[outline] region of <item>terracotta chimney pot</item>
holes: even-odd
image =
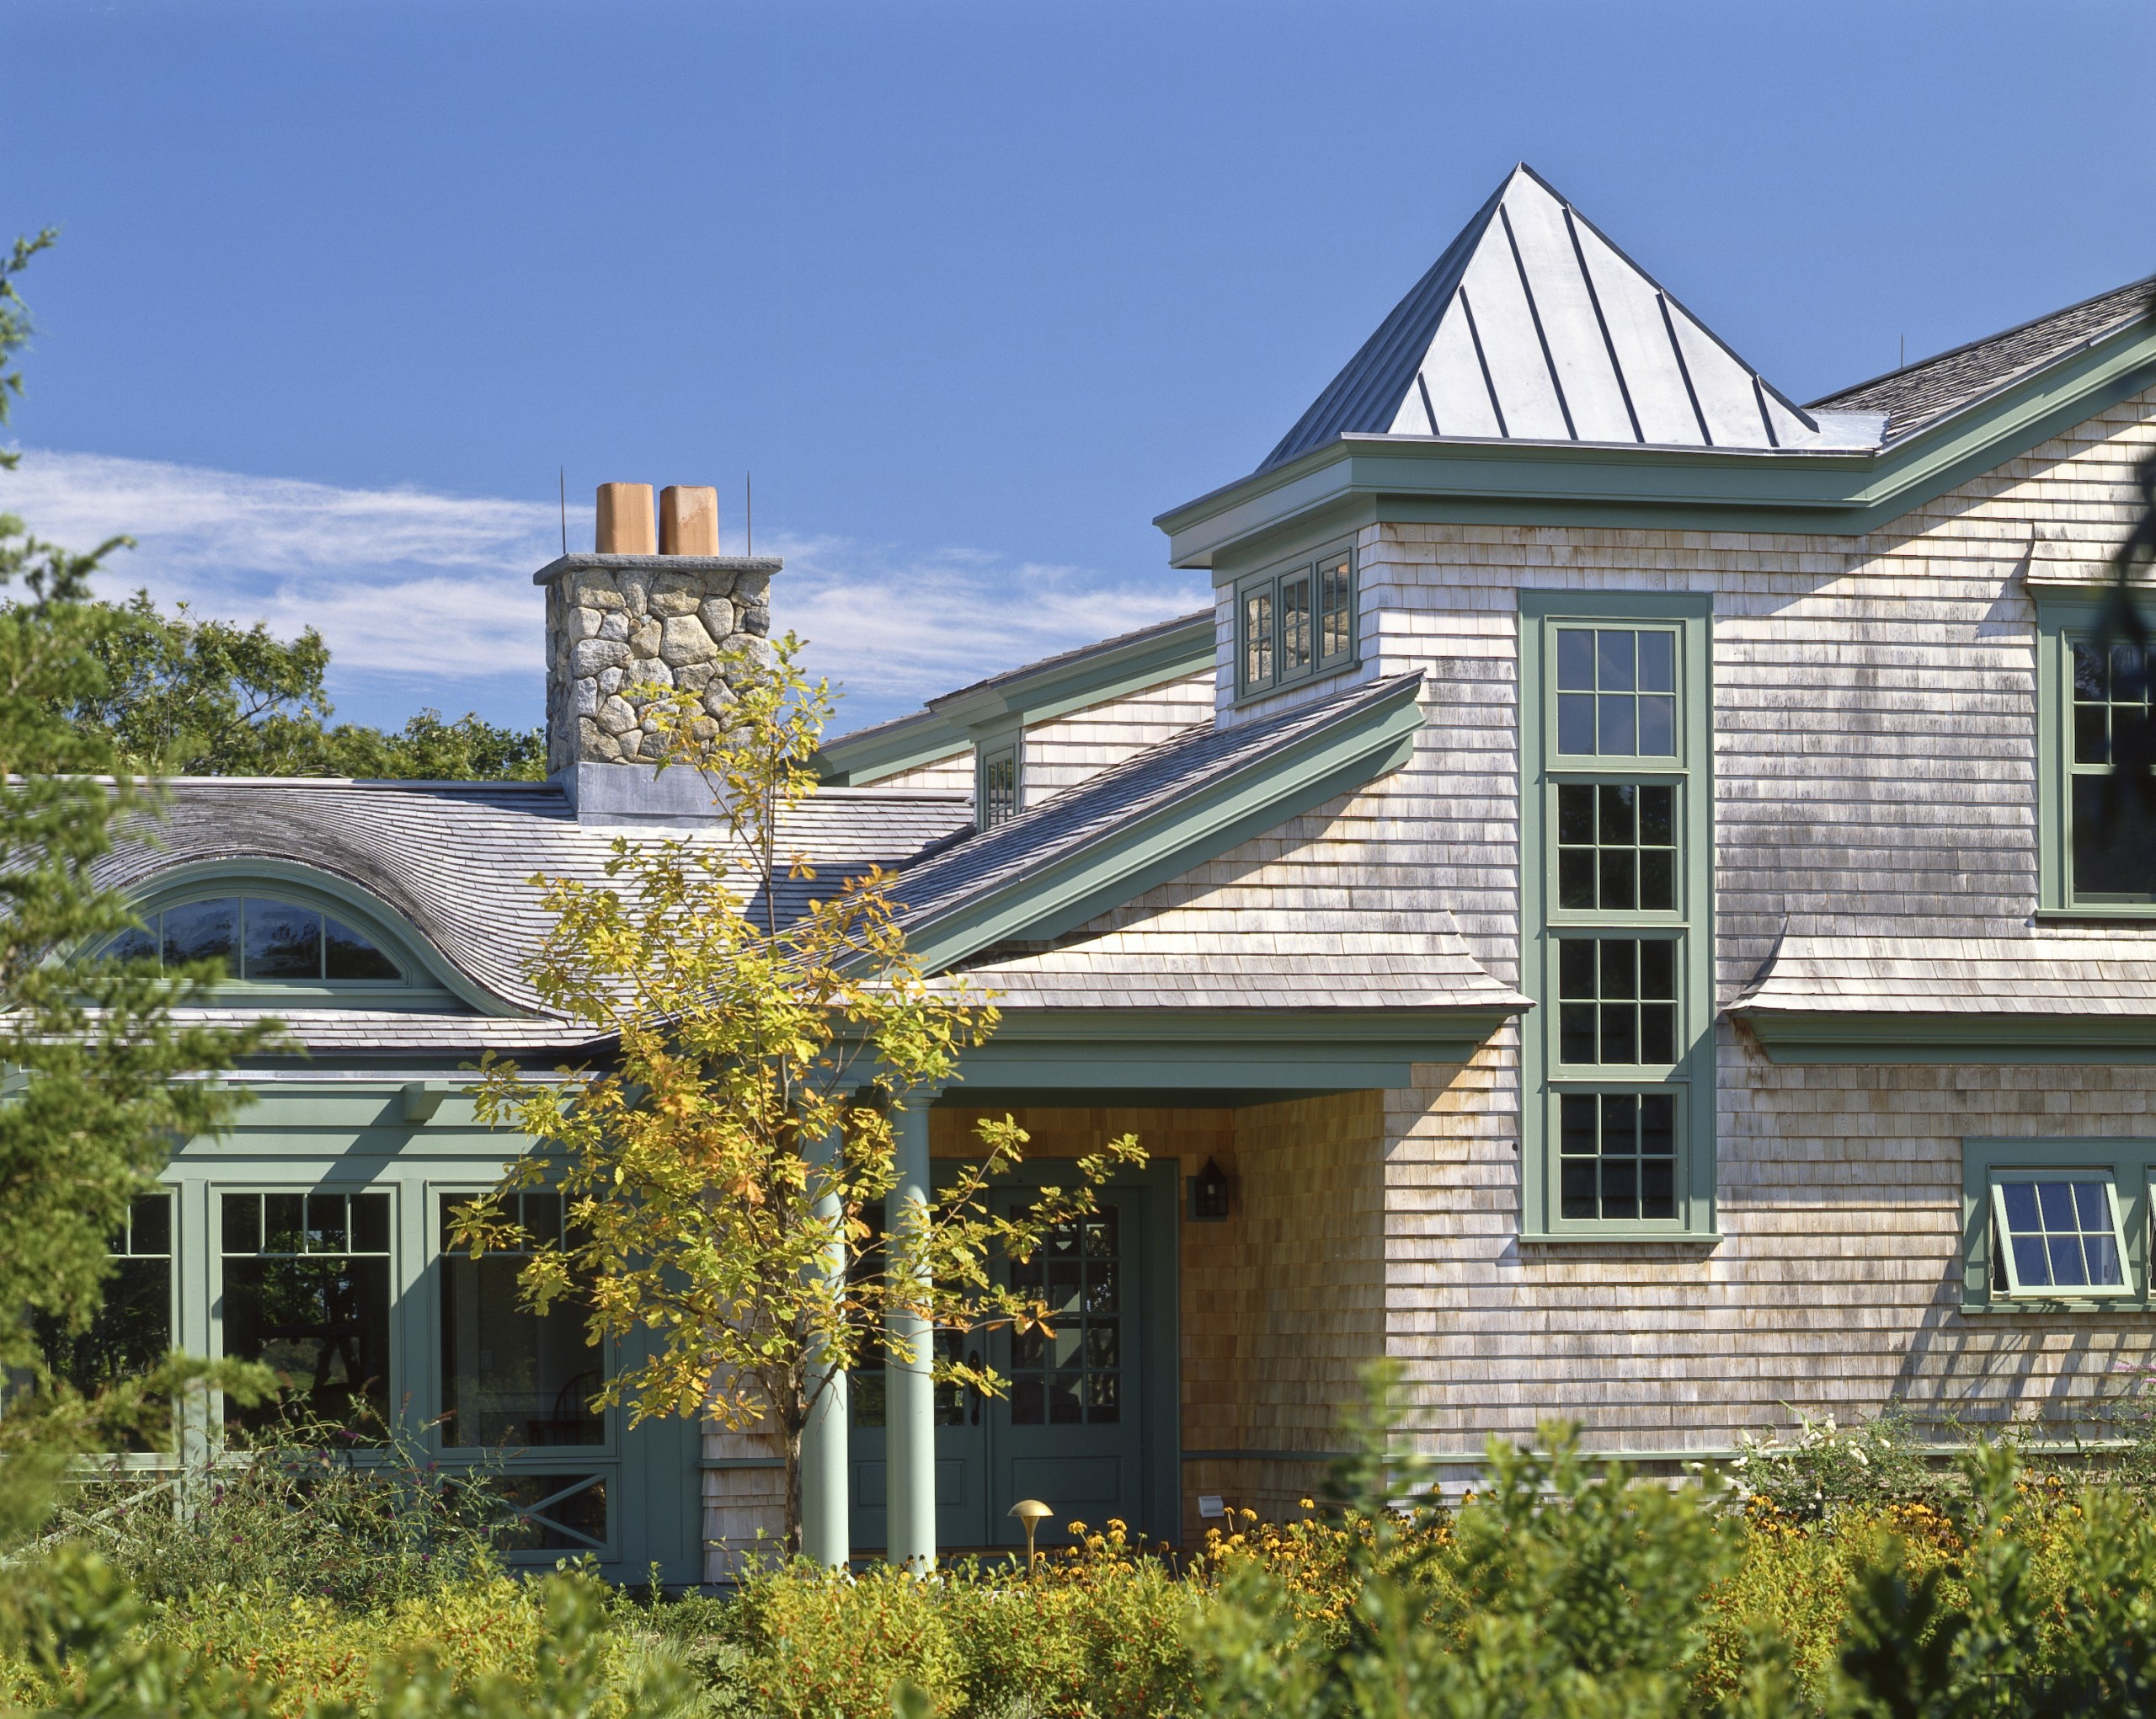
[[[715,487],[667,486],[660,494],[659,553],[663,555],[713,557],[720,554],[717,493]]]
[[[597,486],[595,548],[598,553],[650,555],[655,552],[653,523],[653,488],[648,483],[610,483]]]

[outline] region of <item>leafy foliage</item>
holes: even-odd
[[[61,711],[71,725],[104,736],[125,768],[193,775],[339,776],[380,779],[536,779],[543,774],[543,734],[492,726],[472,712],[451,722],[432,709],[423,710],[392,734],[362,725],[328,724],[333,708],[323,687],[330,652],[312,627],[289,642],[277,639],[261,622],[248,627],[193,615],[184,603],[167,617],[140,590],[125,604],[98,606],[105,622],[95,645],[103,681],[78,690]]]
[[[1042,1188],[1022,1214],[992,1211],[987,1189],[1020,1160],[1027,1137],[1010,1118],[979,1125],[980,1153],[924,1213],[899,1213],[873,1252],[872,1215],[896,1184],[892,1113],[953,1079],[960,1050],[992,1031],[995,1014],[959,985],[931,980],[908,953],[887,876],[877,869],[819,891],[809,862],[792,848],[793,814],[818,784],[811,765],[830,705],[827,687],[800,673],[791,635],[772,647],[731,652],[721,669],[735,697],[723,729],[706,717],[695,693],[678,692],[667,709],[665,766],[696,770],[720,812],[718,837],[614,842],[604,883],[535,878],[552,925],[529,971],[542,1000],[620,1046],[612,1065],[537,1081],[511,1063],[488,1060],[478,1100],[484,1120],[530,1135],[539,1150],[509,1166],[495,1199],[466,1209],[456,1233],[475,1252],[508,1242],[532,1247],[522,1288],[539,1311],[568,1297],[589,1305],[594,1341],[650,1332],[652,1352],[607,1381],[606,1400],[631,1403],[633,1416],[712,1413],[737,1428],[769,1427],[786,1453],[788,1550],[798,1549],[800,1435],[834,1369],[850,1369],[902,1313],[946,1331],[1043,1325],[1045,1305],[991,1279],[991,1257],[1029,1258],[1050,1228],[1094,1210],[1093,1188],[1116,1165],[1143,1159],[1133,1136],[1073,1163],[1073,1185]],[[521,1237],[502,1196],[557,1179],[568,1203],[568,1240]],[[936,1358],[938,1375],[990,1392],[1001,1382],[978,1361]],[[902,1364],[930,1364],[902,1336],[889,1342]]]
[[[176,1604],[207,1591],[273,1587],[355,1611],[406,1599],[496,1570],[493,1535],[510,1514],[491,1492],[488,1469],[446,1471],[431,1463],[422,1445],[398,1427],[382,1429],[382,1444],[362,1456],[346,1427],[298,1423],[280,1417],[251,1446],[230,1451],[211,1467],[179,1475],[113,1465],[104,1476],[72,1488],[53,1527],[95,1545],[111,1567],[150,1603]]]
[[[1929,1461],[1913,1424],[1893,1410],[1844,1428],[1832,1416],[1800,1416],[1793,1434],[1742,1437],[1739,1455],[1732,1465],[1732,1480],[1757,1502],[1783,1518],[1818,1519],[1849,1506],[1940,1503],[1955,1487],[1953,1478]]]

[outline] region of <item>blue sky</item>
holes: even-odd
[[[718,483],[729,549],[738,548],[742,472],[755,471],[758,548],[789,557],[774,602],[849,692],[840,727],[882,718],[963,680],[1195,606],[1202,576],[1170,570],[1152,515],[1249,470],[1518,158],[1530,162],[1766,375],[1799,399],[2156,270],[2156,9],[2141,3],[1699,5],[1057,4],[263,4],[0,0],[10,109],[0,229],[64,228],[23,284],[41,328],[12,434],[30,455],[0,497],[49,537],[130,529],[142,540],[122,577],[220,613],[324,628],[342,714],[387,723],[423,703],[532,723],[541,709],[534,565],[557,549],[556,469],[567,469],[572,543],[589,542],[591,486],[604,479]]]

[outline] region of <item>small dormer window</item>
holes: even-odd
[[[1353,552],[1342,549],[1241,582],[1237,588],[1238,675],[1241,696],[1253,696],[1352,667],[1355,660],[1355,584]]]
[[[979,750],[977,757],[977,825],[981,830],[990,830],[1016,816],[1021,807],[1020,748],[1016,741]]]
[[[145,915],[146,928],[125,933],[105,948],[105,958],[116,960],[157,959],[166,966],[221,959],[232,978],[248,983],[404,985],[405,972],[370,936],[346,922],[309,905],[272,897],[227,895],[185,901]]]

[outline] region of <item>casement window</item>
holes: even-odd
[[[1708,1237],[1714,1235],[1710,759],[1708,730],[1710,606],[1704,596],[1527,592],[1521,595],[1524,985],[1537,1003],[1522,1023],[1524,1065],[1522,1236],[1540,1241]]]
[[[1251,697],[1354,666],[1357,658],[1355,563],[1352,549],[1342,547],[1241,580],[1236,586],[1238,695]]]
[[[2147,1306],[2150,1181],[2156,1174],[2156,1140],[1971,1139],[1963,1141],[1965,1238],[1964,1311]]]
[[[2105,1174],[1998,1174],[1993,1181],[1994,1289],[2013,1295],[2111,1295],[2128,1292],[2114,1181]]]
[[[2132,778],[2156,756],[2156,726],[2152,726],[2151,654],[2129,642],[2104,637],[2100,600],[2092,595],[2042,593],[2038,596],[2038,685],[2041,910],[2078,916],[2156,916],[2156,808],[2143,798]]]

